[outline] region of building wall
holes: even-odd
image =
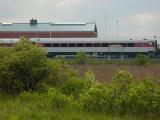
[[[0,38],[21,38],[19,37],[24,36],[28,38],[95,38],[97,37],[97,33],[95,32],[0,32]]]

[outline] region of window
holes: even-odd
[[[59,44],[57,43],[52,44],[53,47],[59,47]]]
[[[130,47],[134,47],[134,43],[128,43],[127,46]]]
[[[51,47],[51,43],[47,43],[43,46],[47,47]]]
[[[108,47],[110,45],[107,43],[102,43],[102,47]]]
[[[83,43],[79,43],[78,42],[77,47],[84,47],[84,44]]]
[[[126,47],[126,43],[121,43],[122,47]]]
[[[67,43],[63,43],[62,42],[61,47],[67,47]]]
[[[100,47],[102,45],[99,43],[94,43],[93,46],[96,47]]]
[[[70,47],[75,47],[75,44],[74,43],[70,43],[69,46]]]
[[[88,47],[92,47],[92,44],[90,43],[86,43],[85,46]]]

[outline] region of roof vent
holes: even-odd
[[[10,26],[14,23],[2,23],[2,25],[6,26]]]
[[[30,21],[30,25],[37,25],[37,19],[33,19],[33,17]]]

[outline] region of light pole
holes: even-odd
[[[119,20],[116,21],[117,27],[117,38],[119,38]]]
[[[107,15],[104,15],[105,21],[105,30],[104,37],[107,38]]]

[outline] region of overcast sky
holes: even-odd
[[[119,36],[124,37],[151,37],[155,35],[160,36],[160,0],[0,0],[0,22],[29,22],[29,19],[33,17],[38,19],[38,22],[52,22],[50,21],[57,22],[91,22],[96,21],[99,33],[99,37],[105,37],[103,36],[112,37],[116,37],[117,33],[116,21],[119,20]],[[107,15],[106,24],[107,27],[105,31],[105,19],[104,15]]]

